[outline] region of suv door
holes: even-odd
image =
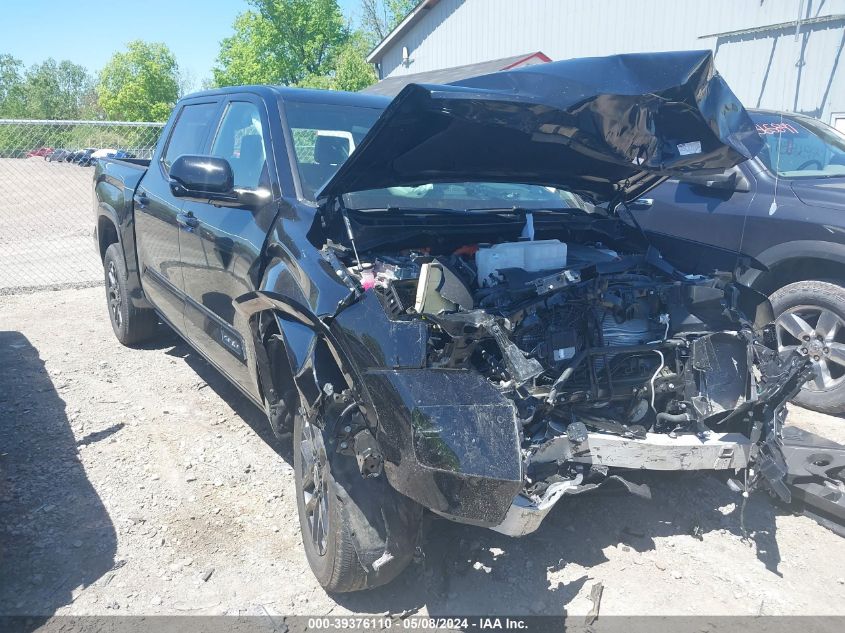
[[[183,285],[180,264],[178,215],[183,204],[182,200],[173,196],[170,190],[168,173],[171,163],[180,155],[202,153],[219,105],[219,100],[206,100],[182,105],[170,130],[166,142],[153,158],[134,195],[134,213],[138,258],[142,284],[145,295],[168,322],[180,332],[184,332],[183,313]]]
[[[226,103],[210,146],[209,154],[227,159],[232,167],[235,188],[245,202],[238,206],[223,206],[207,203],[186,201],[182,213],[186,224],[180,232],[182,271],[186,296],[185,321],[187,336],[221,370],[251,394],[256,390],[248,369],[242,333],[247,327],[236,328],[233,299],[255,289],[258,259],[278,208],[279,190],[270,144],[268,118],[263,101],[247,95],[235,95]]]
[[[646,232],[649,238],[665,257],[687,273],[708,273],[714,269],[731,270],[737,265],[737,253],[740,249],[747,213],[756,189],[756,178],[744,165],[734,169],[738,179],[744,178],[747,184],[738,192],[698,183],[670,179],[646,194],[644,198],[629,205],[637,220]]]

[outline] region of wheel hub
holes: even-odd
[[[811,356],[814,361],[819,361],[822,355],[826,355],[826,348],[823,341],[819,337],[812,339],[800,350],[802,354]]]
[[[812,392],[828,391],[837,387],[845,381],[845,320],[832,310],[816,306],[796,306],[783,312],[775,322],[779,352],[794,350],[813,361],[816,375],[815,380],[806,383],[803,388]]]

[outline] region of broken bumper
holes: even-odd
[[[543,444],[532,457],[532,463],[566,461],[599,467],[644,470],[671,471],[716,470],[743,469],[749,464],[751,442],[746,436],[734,433],[711,433],[706,439],[693,435],[683,435],[673,438],[663,434],[647,434],[644,439],[627,438],[600,433],[589,433],[582,442],[573,442],[566,436],[557,437]],[[532,499],[521,493],[515,498],[504,519],[494,530],[510,536],[522,536],[535,531],[557,502],[566,495],[580,494],[596,488],[598,484],[584,484],[578,479],[551,485],[542,496]],[[639,492],[635,486],[624,480],[610,476],[602,484],[617,481],[633,492]]]
[[[812,371],[806,361],[794,355],[786,361],[778,363],[779,373],[771,375],[755,399],[742,404],[729,415],[754,420],[749,437],[743,434],[710,432],[703,436],[689,434],[672,437],[668,435],[647,433],[642,439],[591,432],[576,441],[565,435],[549,440],[535,450],[529,459],[533,464],[573,462],[594,467],[661,471],[740,470],[753,466],[756,471],[748,490],[765,485],[783,501],[790,501],[791,493],[785,482],[791,483],[791,488],[800,498],[805,491],[795,486],[795,462],[806,456],[793,446],[786,449],[786,458],[780,436],[786,413],[785,404],[794,397]],[[595,488],[596,484],[583,484],[576,479],[551,485],[538,497],[530,498],[523,493],[517,495],[502,522],[492,529],[506,535],[521,536],[535,531],[557,502],[566,495],[580,494]],[[814,499],[824,497],[825,510],[833,515],[841,512],[841,500],[836,491],[826,490],[823,496],[813,489]],[[640,492],[635,485],[616,477],[630,492]],[[788,478],[787,459],[792,461]],[[832,463],[833,458],[825,457],[826,463]],[[838,484],[838,494],[843,492],[842,486]],[[613,475],[601,483],[614,480]]]
[[[696,435],[682,435],[673,438],[666,434],[647,433],[644,439],[629,438],[601,433],[589,433],[583,442],[573,442],[565,435],[546,441],[531,458],[532,463],[564,461],[609,467],[667,471],[740,469],[747,466],[751,443],[746,436],[736,433],[711,433],[703,439]]]

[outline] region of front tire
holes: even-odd
[[[156,331],[157,319],[154,311],[149,309],[137,309],[130,300],[126,269],[122,251],[118,243],[109,245],[105,253],[103,263],[107,305],[111,324],[116,337],[123,345],[130,346],[152,338]]]
[[[421,517],[421,508],[389,487],[383,475],[375,479],[365,479],[360,475],[354,457],[336,453],[331,434],[308,421],[301,415],[295,415],[293,445],[296,491],[303,545],[308,563],[321,586],[328,592],[349,592],[373,588],[393,580],[412,560]]]
[[[776,315],[776,331],[779,350],[796,350],[812,359],[816,375],[815,379],[806,383],[794,400],[796,404],[817,411],[830,414],[845,414],[845,288],[835,284],[819,281],[806,281],[790,284],[776,291],[770,298]]]

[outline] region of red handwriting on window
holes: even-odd
[[[798,130],[790,124],[784,122],[782,123],[759,123],[755,125],[757,132],[761,135],[784,134],[799,134]]]

